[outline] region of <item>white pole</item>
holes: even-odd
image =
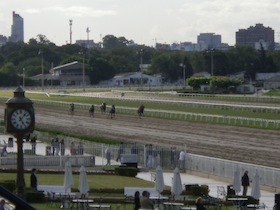
[[[25,86],[25,68],[23,68],[23,89]]]
[[[85,92],[85,54],[83,51],[83,92]]]

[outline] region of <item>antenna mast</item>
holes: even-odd
[[[86,30],[87,34],[87,48],[89,48],[89,35],[90,31],[88,26]]]
[[[73,20],[70,19],[69,21],[70,29],[70,44],[72,44],[72,26]]]

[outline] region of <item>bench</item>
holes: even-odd
[[[71,193],[71,189],[69,187],[65,192],[65,190],[64,186],[56,185],[38,185],[37,188],[38,191],[43,191],[46,196],[49,193],[55,194],[58,193]]]
[[[133,187],[125,187],[124,190],[124,195],[127,197],[134,197],[135,192],[138,191],[139,191],[139,192],[141,196],[143,191],[147,191],[149,192],[151,197],[156,196],[160,195],[159,194],[156,190],[155,188],[149,188]]]

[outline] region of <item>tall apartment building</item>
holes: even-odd
[[[203,43],[207,45],[208,45],[208,49],[215,48],[219,48],[221,45],[221,35],[217,35],[214,33],[200,33],[197,37],[197,43],[199,44]]]
[[[5,45],[8,40],[6,36],[2,35],[0,35],[0,47],[4,45],[4,43]]]
[[[260,23],[253,26],[255,27],[251,26],[249,28],[245,29],[238,29],[240,30],[236,32],[236,45],[245,45],[250,46],[256,49],[257,48],[258,48],[259,43],[262,43],[263,47],[269,49],[274,49],[274,31],[272,28],[268,27],[264,27],[262,23],[261,25]]]
[[[13,23],[11,27],[11,37],[10,35],[9,41],[13,42],[24,41],[24,22],[22,17],[18,14],[16,14],[13,10]]]

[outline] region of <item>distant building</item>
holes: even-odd
[[[16,14],[13,10],[13,23],[11,27],[11,35],[9,39],[9,41],[13,42],[17,42],[20,41],[24,42],[24,21],[22,17],[18,14]]]
[[[210,75],[208,72],[202,71],[204,72],[198,72],[193,74],[192,77],[202,77],[207,78],[211,77],[211,73]]]
[[[194,51],[194,44],[191,42],[183,42],[179,43],[175,43],[171,44],[170,48],[172,49],[170,50],[183,51]]]
[[[200,44],[198,43],[203,43],[207,45],[208,47],[208,49],[214,48],[218,48],[220,47],[222,42],[221,39],[222,41],[221,35],[217,35],[214,33],[200,33],[197,38],[197,43]]]
[[[264,89],[268,90],[273,89],[279,89],[280,87],[280,75],[272,77],[271,78],[266,80],[263,82],[264,86]]]
[[[160,50],[170,50],[170,45],[168,44],[156,43],[155,49]]]
[[[99,84],[101,85],[116,86],[124,86],[137,85],[141,85],[141,79],[144,86],[157,86],[162,84],[161,76],[157,75],[152,76],[150,75],[145,74],[141,74],[141,72],[126,72],[128,73],[123,73],[115,75],[112,79],[100,82]]]
[[[268,49],[273,50],[274,48],[274,31],[273,29],[269,27],[264,27],[262,23],[261,25],[260,23],[250,27],[246,29],[239,29],[239,30],[236,34],[236,45],[245,45],[250,46],[256,49],[260,49],[261,44],[264,49]]]
[[[84,76],[85,86],[90,84],[90,80],[86,73],[83,75],[83,63],[80,63],[76,61],[69,63],[55,67],[51,69],[50,70],[50,74],[45,74],[43,75],[41,74],[31,77],[31,79],[37,81],[39,85],[43,78],[45,82],[47,80],[47,84],[51,86],[53,85],[68,86],[83,86],[83,76]]]
[[[102,47],[100,45],[100,43],[95,43],[94,40],[76,40],[76,44],[83,47],[90,49],[91,48],[98,48]]]
[[[4,43],[5,45],[8,40],[6,36],[0,35],[0,47],[4,45]]]

